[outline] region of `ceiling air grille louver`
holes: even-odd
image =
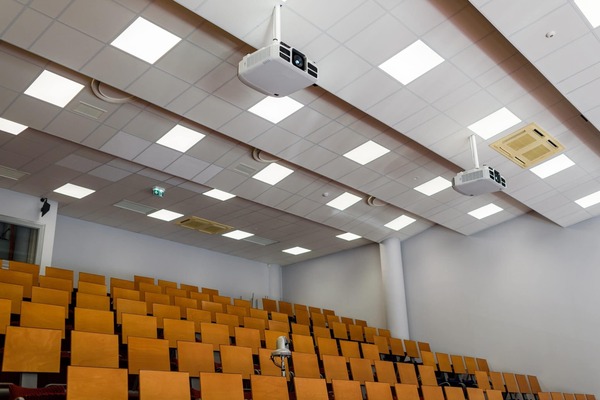
[[[529,168],[565,150],[564,146],[546,132],[535,123],[531,123],[515,132],[491,144],[491,147],[518,165],[523,168]]]
[[[193,216],[189,216],[176,223],[186,228],[196,230],[208,234],[221,234],[229,231],[233,229],[233,227],[198,217]]]

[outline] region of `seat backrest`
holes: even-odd
[[[235,342],[237,346],[247,347],[251,349],[253,355],[258,355],[258,350],[261,346],[261,342],[260,331],[256,329],[244,327],[235,327]]]
[[[199,372],[215,372],[214,353],[213,345],[204,343],[179,341],[177,344],[178,354],[178,370],[182,372],[188,372],[193,377],[199,377]]]
[[[423,365],[426,365],[434,367],[437,371],[437,364],[436,362],[434,353],[426,351],[422,351],[421,354],[421,358]]]
[[[181,319],[181,310],[178,306],[162,304],[158,303],[154,303],[152,306],[152,315],[157,318],[157,325],[159,329],[165,328],[163,323],[164,319]]]
[[[173,299],[173,303],[174,305],[179,307],[182,318],[187,318],[187,308],[197,309],[198,305],[196,299],[193,299],[185,297],[174,296]]]
[[[418,369],[421,383],[421,386],[436,386],[438,385],[436,377],[434,368],[430,366],[426,365],[418,365]]]
[[[270,314],[272,322],[273,321],[277,321],[285,323],[289,323],[289,318],[288,314],[283,313],[279,312],[271,312]]]
[[[482,388],[476,387],[467,387],[467,394],[468,400],[485,400],[484,390]]]
[[[114,313],[111,311],[105,311],[75,307],[74,312],[74,326],[75,330],[80,331],[101,333],[108,334],[114,334]]]
[[[490,371],[489,374],[490,380],[492,385],[492,389],[501,391],[502,392],[506,392],[506,389],[504,385],[504,381],[502,375],[502,373],[493,371]]]
[[[162,400],[166,399],[175,400],[189,400],[191,397],[190,391],[189,374],[185,372],[157,371],[142,370],[139,375],[139,396],[140,400]]]
[[[313,329],[316,327],[326,328],[327,325],[326,321],[326,317],[324,314],[314,313],[315,312],[311,313],[311,319],[313,327]]]
[[[128,380],[127,369],[106,368],[75,366],[68,366],[67,371],[67,400],[95,399],[118,400],[128,400]]]
[[[260,339],[262,341],[266,340],[265,339],[266,320],[262,319],[263,318],[249,317],[244,317],[243,321],[243,325],[246,329],[247,328],[255,329],[259,331]]]
[[[200,309],[202,309],[202,301],[211,301],[211,295],[207,293],[193,292],[189,292],[189,297],[197,300],[199,310]]]
[[[79,283],[84,282],[106,285],[106,277],[103,275],[85,272],[79,272],[78,275],[78,281]]]
[[[35,286],[39,285],[40,267],[39,265],[22,262],[18,261],[10,260],[8,262],[8,269],[10,270],[28,273],[33,275],[32,285]]]
[[[62,307],[64,311],[65,319],[67,319],[69,315],[69,306],[71,295],[69,292],[61,290],[39,287],[35,285],[32,289],[32,295],[31,302],[36,303],[56,305]]]
[[[361,384],[365,384],[365,382],[371,382],[375,381],[373,373],[373,369],[372,365],[371,360],[360,358],[350,358],[350,370],[352,375],[352,379],[360,381]]]
[[[265,320],[265,325],[268,320],[268,318],[269,313],[267,310],[263,310],[254,308],[251,308],[250,311],[250,317],[255,318],[257,318]]]
[[[235,327],[240,326],[239,317],[235,315],[224,313],[216,313],[216,323],[226,325],[228,326],[229,334],[230,338],[235,336]]]
[[[127,280],[113,277],[111,277],[109,283],[111,296],[115,297],[114,296],[114,289],[118,287],[121,288],[132,290],[137,290],[136,286],[134,281]]]
[[[286,314],[289,316],[293,316],[293,308],[291,303],[289,302],[284,301],[280,301],[278,302],[279,308],[279,312],[282,313]]]
[[[30,299],[33,279],[33,275],[29,273],[11,270],[0,269],[0,282],[17,285],[23,286],[23,297]]]
[[[364,330],[363,326],[359,325],[349,325],[348,327],[348,331],[350,340],[357,341],[361,342],[364,341]]]
[[[338,399],[351,400],[363,400],[363,397],[360,382],[353,380],[352,381],[346,380],[332,380],[332,386],[334,398]]]
[[[154,285],[155,283],[155,279],[152,277],[142,276],[138,275],[134,275],[134,282],[137,290],[138,288],[139,290],[139,284],[142,283],[150,284]]]
[[[310,326],[305,324],[293,323],[291,323],[291,333],[296,334],[308,336],[310,335]]]
[[[393,386],[398,383],[398,380],[393,362],[380,360],[376,360],[374,363],[375,371],[377,378],[377,382],[384,382],[389,384]]]
[[[142,293],[138,290],[119,287],[115,287],[111,289],[111,296],[114,301],[121,298],[131,300],[142,301]]]
[[[316,378],[310,378],[296,377],[294,380],[294,386],[297,400],[329,400],[326,383],[324,379]]]
[[[247,316],[249,316],[249,308],[244,307],[240,306],[230,305],[226,305],[226,306],[225,310],[227,314],[234,315],[238,317],[238,321],[241,326],[243,323],[243,318]]]
[[[371,365],[376,360],[380,359],[379,351],[378,347],[374,344],[370,343],[360,343],[362,358],[363,358],[371,360]]]
[[[220,303],[224,305],[230,305],[232,304],[232,300],[230,296],[214,295],[213,296],[212,301],[218,303]]]
[[[321,337],[327,338],[331,338],[331,331],[326,327],[313,325],[313,336],[315,339]]]
[[[243,385],[242,376],[239,374],[232,374],[216,373],[200,372],[200,388],[202,396],[202,400],[221,400],[225,399],[230,400],[244,400]]]
[[[223,313],[224,311],[224,306],[222,303],[218,303],[210,301],[208,301],[202,300],[200,306],[202,310],[210,311],[211,315],[211,320],[216,323],[216,313]]]
[[[411,363],[398,363],[397,366],[400,379],[400,383],[405,384],[418,385],[418,381],[415,369],[415,366]]]
[[[252,397],[253,400],[289,400],[288,386],[285,377],[280,376],[253,375],[250,377]]]
[[[309,324],[310,326],[310,316],[309,311],[301,309],[297,309],[295,312],[295,317],[296,323],[308,326]]]
[[[61,342],[61,331],[54,329],[48,329],[32,328],[20,326],[7,326],[6,331],[2,367],[2,372],[59,372],[60,368]]]
[[[365,339],[365,342],[370,343],[374,343],[374,339],[373,339],[377,334],[377,329],[374,327],[363,327]]]
[[[404,348],[403,344],[402,339],[391,337],[393,338],[389,338],[389,339],[391,354],[397,356],[403,357],[405,354]]]
[[[420,357],[419,352],[416,341],[407,339],[404,340],[404,345],[406,356],[413,358],[418,358]]]
[[[422,386],[421,388],[423,395],[423,400],[444,400],[444,395],[442,389],[442,387],[438,386]]]
[[[173,319],[165,318],[163,321],[163,335],[164,339],[168,340],[170,348],[177,348],[177,341],[182,341],[195,342],[195,329],[193,321],[182,320],[178,319]]]
[[[460,374],[466,374],[467,372],[466,367],[464,363],[463,357],[459,355],[451,355],[452,366],[455,373]]]
[[[169,344],[167,340],[132,336],[129,338],[127,347],[128,357],[128,367],[130,375],[138,375],[140,370],[170,371]]]
[[[528,375],[527,378],[531,389],[534,394],[536,394],[543,391],[542,390],[541,387],[537,378],[537,376]]]
[[[530,387],[526,376],[521,374],[515,374],[515,376],[518,387],[520,393],[532,393],[532,391]],[[575,399],[571,399],[569,400],[573,400]]]
[[[391,392],[391,387],[387,383],[373,382],[366,382],[365,387],[368,399],[389,400],[393,399]]]
[[[153,283],[145,282],[137,282],[137,286],[136,289],[140,291],[144,297],[146,293],[164,294],[163,293],[164,289],[160,286]]]
[[[465,355],[464,360],[468,374],[474,374],[478,369],[475,358],[473,357],[466,356]]]
[[[180,289],[176,287],[168,286],[164,286],[164,293],[172,297],[176,297],[189,298],[189,293],[188,291],[184,289]]]
[[[444,386],[443,390],[445,394],[446,400],[465,400],[463,389],[462,387],[458,387]]]
[[[76,307],[106,311],[110,311],[110,298],[105,295],[103,296],[85,293],[77,292],[76,295]]]
[[[143,297],[147,307],[147,314],[153,314],[153,308],[154,304],[170,305],[171,300],[169,295],[160,293],[148,292],[142,293]]]
[[[73,281],[71,280],[57,277],[47,276],[39,276],[39,286],[42,287],[65,291],[72,294],[73,288]]]
[[[435,352],[438,364],[438,369],[440,372],[444,372],[451,373],[453,372],[452,366],[449,355],[445,353]]]
[[[484,390],[491,389],[490,383],[488,375],[485,371],[475,371],[475,380],[476,382],[478,387]]]
[[[418,386],[410,384],[395,384],[396,395],[398,399],[407,400],[421,400],[418,392]]]
[[[0,298],[0,334],[4,335],[6,332],[6,326],[10,326],[12,301],[9,299]]]
[[[262,309],[268,312],[277,312],[277,304],[276,300],[266,298],[262,298]]]
[[[218,324],[214,323],[206,323],[202,322],[201,325],[201,339],[202,343],[207,343],[212,344],[215,351],[218,351],[220,345],[230,345],[229,329],[227,325]]]
[[[193,285],[182,283],[180,283],[180,288],[185,290],[189,292],[190,294],[194,292],[197,293],[199,292],[199,288],[197,285]]]
[[[21,305],[23,298],[23,293],[24,289],[22,285],[0,282],[0,298],[10,300],[11,302],[11,314],[21,314]]]
[[[250,348],[238,346],[224,345],[220,345],[220,354],[223,372],[224,373],[230,373],[241,374],[243,379],[250,379],[250,376],[254,374],[254,366],[252,352]]]
[[[342,340],[339,343],[341,353],[347,360],[350,358],[360,358],[361,356],[358,342]]]
[[[291,334],[291,339],[294,351],[299,352],[305,353],[316,354],[315,349],[315,345],[313,337],[309,335]]]
[[[326,338],[319,337],[317,340],[317,346],[320,360],[325,355],[335,355],[335,356],[339,355],[338,346],[336,340],[331,338]]]
[[[164,293],[166,293],[166,289],[169,288],[177,289],[178,285],[177,282],[159,279],[157,280],[157,284],[165,289]]]
[[[512,393],[519,393],[519,388],[514,373],[509,373],[505,372],[502,374],[503,376],[506,387],[507,392]]]
[[[337,339],[348,340],[348,338],[347,325],[343,323],[339,322],[333,322],[331,326],[331,327],[333,331],[333,337]]]
[[[250,300],[234,298],[233,301],[234,306],[243,307],[249,310],[252,306],[252,302]]]
[[[101,284],[82,281],[78,283],[77,293],[85,293],[103,296],[107,296],[107,288],[105,284]]]
[[[122,314],[122,334],[121,336],[123,344],[127,344],[129,337],[148,338],[157,338],[157,322],[156,317],[143,315],[129,314]],[[164,342],[168,344],[168,340]]]
[[[147,312],[146,307],[146,303],[142,301],[123,298],[117,298],[115,307],[117,315],[116,320],[116,324],[122,324],[122,314],[133,314],[142,316],[146,316]]]
[[[211,323],[212,319],[211,315],[209,311],[201,310],[193,308],[187,308],[186,311],[188,321],[194,321],[195,332],[200,333],[201,331],[201,323]]]
[[[486,359],[480,358],[476,358],[476,361],[478,369],[484,371],[489,372],[490,370]]]
[[[60,306],[39,303],[23,302],[21,306],[21,315],[20,326],[25,327],[39,328],[56,329],[61,331],[62,338],[65,338],[65,314],[64,307]]]
[[[294,374],[295,378],[301,377],[302,378],[320,378],[319,364],[317,358],[315,354],[292,352],[292,361]]]
[[[374,343],[377,347],[380,354],[384,354],[386,355],[390,354],[389,339],[388,337],[384,336],[377,335],[373,337],[374,341]]]
[[[331,379],[349,380],[348,370],[345,357],[341,356],[328,355],[324,355],[322,358],[324,372],[327,383],[331,383]]]
[[[115,368],[119,368],[119,343],[117,335],[88,332],[73,330],[71,333],[71,361],[70,365],[92,367]]]
[[[74,280],[74,271],[70,269],[63,268],[51,266],[46,266],[45,269],[45,275],[51,277],[70,280],[72,283]]]

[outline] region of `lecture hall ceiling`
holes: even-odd
[[[244,85],[237,77],[237,65],[243,56],[269,43],[274,0],[55,0],[1,0],[0,27],[0,117],[28,127],[17,135],[0,130],[0,166],[27,173],[19,180],[0,177],[0,187],[57,201],[61,215],[137,232],[262,262],[285,265],[396,237],[404,241],[436,224],[468,236],[532,211],[565,228],[600,214],[600,204],[584,208],[576,201],[600,191],[600,98],[600,35],[573,1],[561,0],[328,0],[287,0],[281,7],[281,39],[305,53],[319,68],[319,84],[289,95],[301,108],[275,124],[248,111],[267,96]],[[429,196],[414,189],[435,178],[449,180],[458,172],[474,167],[469,141],[475,123],[501,109],[517,121],[487,140],[476,135],[479,161],[500,171],[509,185],[505,191],[473,197],[464,196],[449,188]],[[571,167],[543,178],[509,160],[490,147],[493,142],[534,122],[566,147],[560,155],[572,161]],[[153,63],[136,57],[115,46],[117,37],[140,17],[178,37],[175,45]],[[379,66],[417,41],[436,53],[440,61],[427,72],[403,85]],[[145,216],[160,209],[206,218],[255,235],[241,240],[197,232],[172,223]],[[63,107],[34,98],[28,89],[45,70],[83,85]],[[200,140],[186,150],[169,148],[161,140],[175,125],[191,129]],[[382,157],[362,165],[344,155],[369,140],[389,150]],[[273,163],[293,171],[274,186],[252,177]],[[80,200],[53,191],[68,183],[96,191]],[[345,192],[358,201],[343,210],[326,205]],[[490,204],[500,211],[481,220],[468,213]],[[223,202],[204,194],[214,188],[236,196]],[[294,246],[312,250],[299,256],[281,252]],[[145,208],[137,212],[114,206],[123,201]],[[398,230],[384,226],[399,217],[405,226]],[[152,195],[154,185],[167,189],[163,199]],[[361,238],[349,242],[335,237],[350,232]]]

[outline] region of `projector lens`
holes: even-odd
[[[300,69],[305,70],[306,61],[306,57],[301,53],[293,48],[292,53],[292,61],[293,65]]]

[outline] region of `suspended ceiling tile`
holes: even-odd
[[[185,154],[184,154],[172,163],[165,168],[165,172],[187,179],[191,179],[207,168],[209,164],[198,159]]]
[[[199,80],[216,67],[222,62],[219,58],[213,55],[207,51],[183,39],[155,64],[156,67],[192,85]]]
[[[34,42],[45,30],[52,22],[52,19],[35,10],[26,9],[10,26],[2,35],[2,39],[12,44],[25,48],[31,46]],[[10,16],[15,10],[11,10],[9,5],[5,11],[4,5],[3,3],[3,9],[2,16]]]
[[[133,20],[135,15],[126,8],[114,2],[107,2],[105,3],[76,0],[69,5],[62,13],[53,16],[63,23],[103,42],[109,43],[117,37]]]
[[[106,46],[79,71],[114,87],[123,89],[131,84],[146,72],[151,66],[147,63],[116,48],[111,46]]]
[[[336,23],[327,30],[328,34],[332,36],[336,40],[341,43],[348,41],[358,31],[360,32],[372,24],[384,14],[385,10],[375,2],[365,1]]]
[[[127,87],[127,91],[154,104],[164,107],[181,94],[188,89],[189,85],[183,81],[156,68],[152,67],[145,72],[135,81]]]
[[[211,129],[218,129],[232,120],[242,112],[242,110],[214,96],[209,96],[189,111],[185,116]]]
[[[364,74],[373,67],[357,55],[345,47],[339,47],[319,61],[319,85],[323,86],[329,91],[335,93],[339,91],[351,82]],[[343,73],[340,73],[340,68],[343,68]]]

